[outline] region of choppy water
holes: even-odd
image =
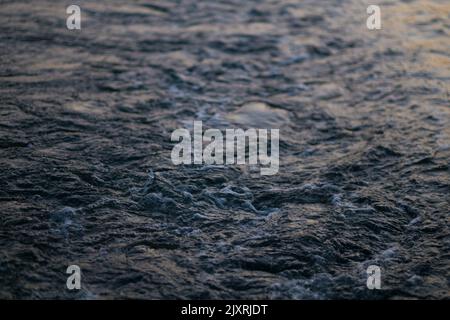
[[[82,11],[82,31],[70,31],[65,28],[65,2],[41,1],[3,1],[0,5],[0,185],[0,298],[277,298],[290,299],[371,298],[449,298],[450,127],[449,90],[450,64],[449,1],[381,1],[383,30],[366,30],[366,1],[311,0],[245,1],[79,1]],[[205,127],[280,127],[280,174],[266,177],[246,166],[174,166],[170,159],[170,134],[175,128],[185,127],[194,120],[203,120]],[[83,272],[80,292],[66,290],[66,267],[77,263]],[[366,267],[372,264],[382,267],[382,291],[366,289]]]

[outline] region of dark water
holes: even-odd
[[[449,1],[382,1],[382,31],[368,31],[366,24],[368,2],[328,0],[287,1],[78,1],[82,11],[82,31],[66,30],[66,1],[1,1],[0,8],[0,298],[248,298],[319,299],[342,298],[449,298],[450,127],[449,80],[450,74]],[[276,176],[262,176],[247,166],[174,166],[170,159],[172,130],[188,126],[192,120],[202,120],[205,127],[280,127],[280,170]],[[66,290],[66,267],[77,263],[83,272],[80,292]],[[382,291],[366,289],[366,267],[372,264],[382,267]]]

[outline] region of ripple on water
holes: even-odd
[[[242,127],[255,128],[278,129],[290,123],[290,115],[288,111],[278,108],[273,107],[263,102],[250,102],[243,105],[235,111],[227,114],[225,117],[231,123],[239,125]]]

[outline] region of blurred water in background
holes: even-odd
[[[2,30],[0,34],[0,197],[2,212],[0,216],[0,298],[212,298],[317,299],[448,298],[450,157],[449,94],[450,59],[449,24],[450,5],[448,1],[340,1],[336,0],[276,1],[78,1],[82,11],[82,31],[70,31],[65,28],[65,1],[2,1],[0,15]],[[202,120],[206,128],[263,127],[280,128],[280,170],[277,176],[263,177],[249,166],[174,166],[170,160],[170,133],[194,120]],[[66,269],[69,264],[79,264],[83,273],[81,292],[74,293],[65,290]],[[381,5],[382,30],[366,30],[366,8],[370,3]],[[382,267],[382,290],[366,289],[366,267],[372,264]]]

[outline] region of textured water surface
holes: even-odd
[[[82,11],[82,31],[66,30],[66,8],[70,2],[37,0],[0,2],[0,298],[204,298],[324,299],[339,298],[449,298],[450,127],[449,90],[450,64],[449,20],[450,6],[446,0],[381,1],[383,30],[368,31],[366,24],[368,2],[331,0],[123,1],[78,1]],[[250,166],[173,165],[169,156],[174,145],[169,138],[174,129],[192,126],[192,120],[202,120],[205,128],[280,128],[280,173],[264,177]],[[82,290],[73,292],[66,289],[66,268],[75,263],[82,269]],[[382,267],[382,290],[366,289],[366,267],[373,264]]]

